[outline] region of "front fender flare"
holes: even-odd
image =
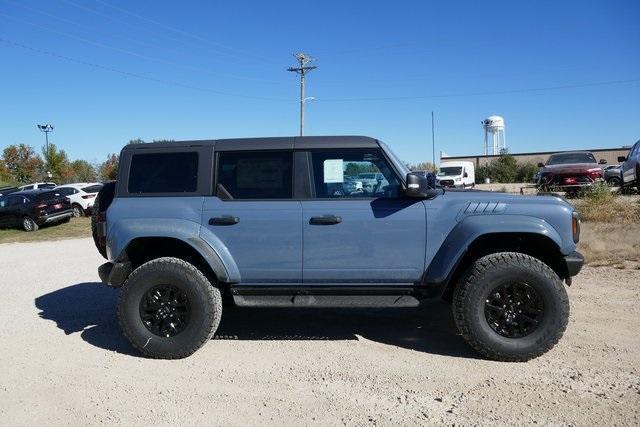
[[[422,282],[433,292],[443,291],[452,275],[462,260],[470,245],[477,239],[483,235],[504,233],[533,234],[543,236],[551,240],[560,248],[562,247],[562,238],[555,228],[545,221],[539,218],[521,215],[473,215],[465,218],[455,226],[446,238],[431,262]]]

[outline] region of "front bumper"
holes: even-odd
[[[98,273],[101,280],[107,286],[116,288],[121,287],[131,272],[131,262],[120,262],[116,263],[110,262],[106,262],[98,267]]]
[[[564,257],[567,269],[568,277],[573,277],[579,273],[584,264],[584,256],[580,252],[575,251]]]

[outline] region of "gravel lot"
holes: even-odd
[[[571,320],[564,338],[552,352],[530,363],[512,364],[479,360],[455,332],[448,305],[437,301],[412,310],[306,310],[236,309],[225,312],[217,338],[187,360],[171,361],[147,360],[136,355],[120,334],[115,317],[116,291],[98,286],[96,268],[102,261],[89,239],[0,245],[2,306],[0,310],[0,416],[3,424],[161,423],[268,424],[523,424],[535,423],[607,425],[640,423],[640,269],[588,268],[580,274],[569,291],[572,304]]]

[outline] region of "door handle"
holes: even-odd
[[[342,222],[342,218],[338,216],[332,215],[326,215],[322,216],[310,217],[310,224],[315,225],[331,225],[338,224]]]
[[[238,223],[239,222],[239,218],[234,216],[222,216],[220,217],[213,217],[209,219],[209,225],[233,225]]]

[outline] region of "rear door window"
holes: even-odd
[[[217,169],[217,183],[216,194],[223,199],[290,199],[292,195],[293,151],[273,151],[247,152],[222,152],[218,154]]]
[[[172,152],[170,153],[152,153],[136,154],[132,156],[129,174],[128,193],[191,193],[197,191],[198,177],[198,152]]]

